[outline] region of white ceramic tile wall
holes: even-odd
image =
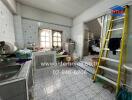
[[[33,42],[37,42],[37,38],[38,28],[37,22],[33,21],[26,20],[22,19],[22,26],[24,37],[25,46],[28,42],[32,43]]]
[[[0,1],[0,41],[5,41],[13,43],[15,42],[14,27],[13,20],[13,16],[11,12],[9,10],[3,3],[1,0]]]
[[[20,15],[15,15],[14,18],[15,34],[16,43],[15,43],[17,47],[21,49],[22,48],[24,48],[24,41],[22,27],[22,20]]]
[[[24,37],[25,47],[26,45],[26,44],[30,42],[30,43],[35,42],[37,45],[39,42],[39,37],[38,39],[39,35],[38,32],[39,28],[46,28],[50,29],[59,30],[63,31],[63,42],[67,40],[66,39],[71,37],[71,28],[57,25],[47,23],[34,21],[32,20],[26,19],[22,19],[22,26]]]

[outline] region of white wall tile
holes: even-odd
[[[12,13],[10,12],[8,8],[4,5],[2,1],[0,0],[0,41],[6,41],[14,44],[15,40],[14,30],[13,17]]]
[[[23,34],[24,38],[24,42],[25,46],[29,43],[28,42],[32,43],[35,42],[38,46],[39,42],[39,36],[38,38],[39,34],[38,30],[41,28],[41,29],[44,28],[58,30],[63,31],[63,35],[62,40],[63,38],[63,43],[69,38],[71,37],[71,28],[58,25],[51,24],[47,23],[41,22],[36,21],[27,19],[22,19],[22,28],[23,32],[24,36]]]

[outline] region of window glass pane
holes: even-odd
[[[56,31],[53,35],[53,36],[57,36],[58,34]]]
[[[62,37],[61,34],[62,36],[61,32],[49,30],[50,29],[43,29],[40,34],[40,43],[41,47],[48,48],[50,48],[53,42],[53,46],[57,46],[61,47],[62,46],[61,41]],[[53,35],[52,33],[53,31]],[[52,39],[53,37],[53,41]],[[52,35],[54,36],[51,36]]]
[[[50,46],[49,42],[46,42],[46,47],[49,48]]]
[[[58,41],[61,41],[61,38],[58,38]]]
[[[49,37],[46,37],[46,41],[49,41]]]
[[[42,42],[40,43],[41,47],[45,47],[45,42]]]
[[[46,35],[44,30],[42,33],[41,31],[41,36],[45,36]]]
[[[45,37],[41,37],[41,39],[40,37],[41,41],[45,41],[46,40]]]
[[[61,42],[58,42],[58,46],[61,47]]]
[[[54,41],[53,46],[57,46],[57,42],[55,42]]]
[[[61,37],[61,35],[58,31],[58,37]]]
[[[57,37],[53,37],[53,41],[57,41]]]
[[[46,36],[49,36],[50,33],[48,32],[46,32]]]
[[[52,31],[53,30],[46,29],[42,29],[40,35],[40,46],[46,48],[50,48],[50,47],[52,43],[50,40],[52,40],[52,35],[51,37],[52,33],[51,35]]]

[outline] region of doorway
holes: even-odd
[[[108,15],[104,15],[102,16],[97,18],[90,21],[84,23],[84,45],[83,52],[83,56],[94,55],[98,55],[100,51],[100,48],[102,44],[102,40],[106,32],[107,28],[108,19]]]

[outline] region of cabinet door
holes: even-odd
[[[9,99],[7,100],[27,100],[26,91],[25,93],[21,93],[16,96]]]
[[[6,100],[10,99],[11,100],[11,98],[17,97],[19,95],[27,92],[26,87],[26,80],[24,79],[15,79],[17,80],[13,80],[3,83],[0,84],[0,96],[1,100]],[[22,100],[26,100],[28,99],[24,99]],[[25,96],[27,97],[26,93]]]

